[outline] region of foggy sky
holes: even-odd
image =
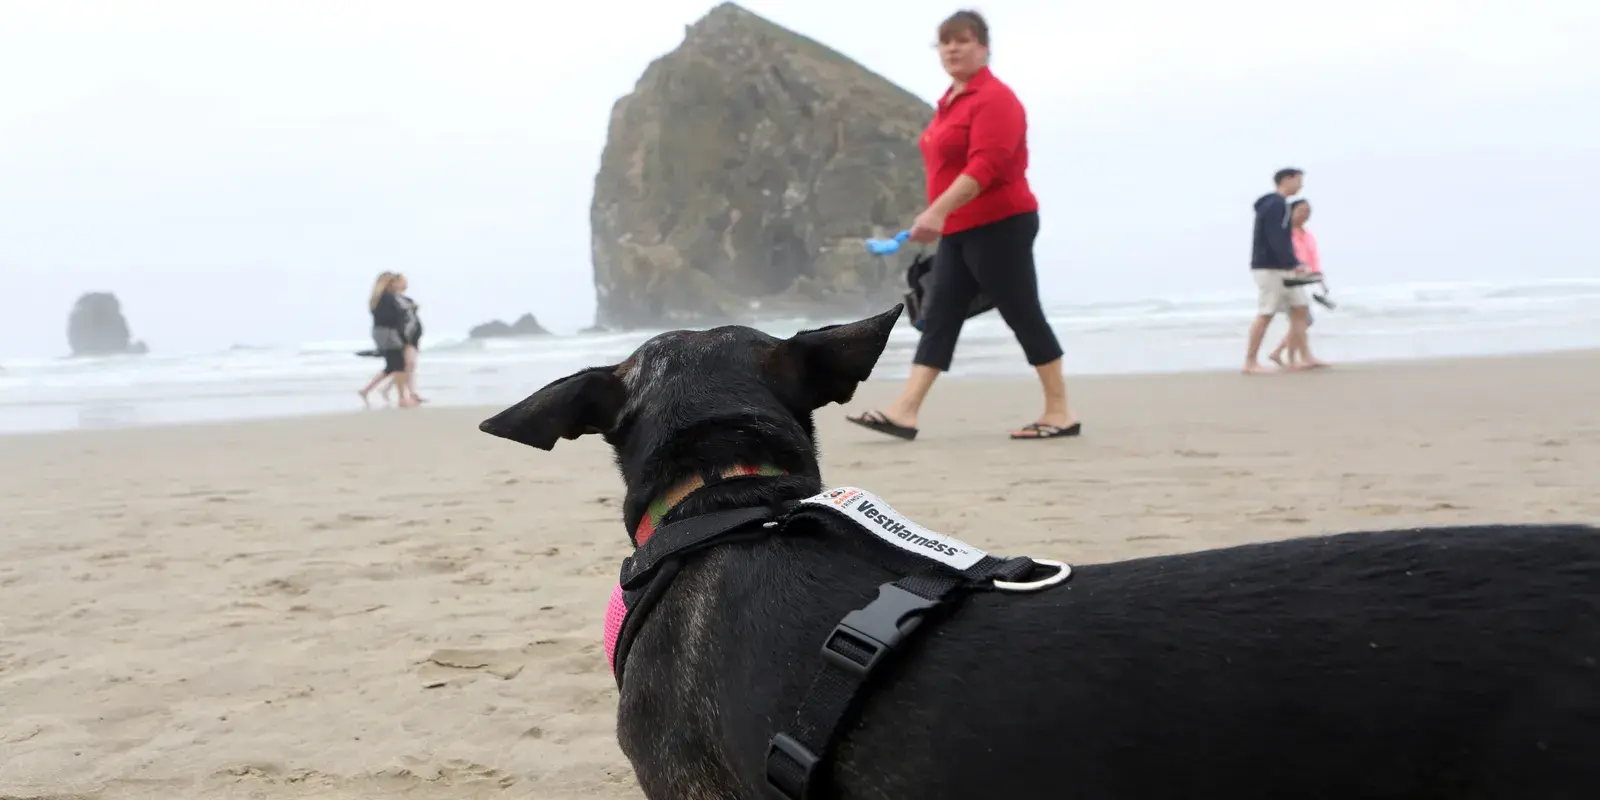
[[[284,0],[0,0],[0,358],[65,354],[64,318],[79,292],[112,289],[122,298],[136,333],[160,353],[366,337],[365,293],[378,270],[407,271],[432,336],[529,311],[560,333],[593,321],[587,211],[611,105],[712,3],[379,2]],[[1600,4],[1580,0],[1516,3],[1481,0],[1344,0],[1340,3],[1148,0],[1052,5],[996,0],[977,6],[991,19],[995,72],[1017,90],[1030,114],[1031,181],[1042,203],[1039,260],[1046,301],[1063,302],[1213,292],[1248,293],[1249,207],[1281,165],[1304,167],[1325,267],[1335,285],[1466,279],[1494,280],[1599,276],[1593,186],[1600,174]],[[947,8],[909,0],[752,2],[744,6],[836,48],[932,102],[947,86],[931,43]]]

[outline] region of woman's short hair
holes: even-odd
[[[940,43],[948,41],[960,32],[969,32],[982,46],[989,47],[989,28],[982,15],[975,11],[963,9],[956,12],[944,20],[937,29]]]

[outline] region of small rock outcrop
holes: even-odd
[[[863,240],[905,229],[925,204],[925,177],[916,141],[934,112],[926,102],[835,51],[727,2],[687,29],[683,44],[647,67],[634,90],[614,105],[591,208],[592,252],[599,327],[623,329],[794,315],[858,313],[898,297],[904,283],[897,267],[866,253]]]
[[[143,342],[132,339],[130,328],[122,312],[120,302],[114,294],[106,292],[90,292],[79,297],[69,315],[67,334],[72,356],[94,356],[147,353],[148,349]]]
[[[530,312],[516,319],[513,323],[509,324],[499,320],[494,320],[475,326],[469,330],[468,335],[470,339],[481,339],[528,336],[548,335],[548,331],[542,327],[535,317]]]

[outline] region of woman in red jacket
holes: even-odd
[[[952,82],[919,142],[926,169],[929,207],[914,220],[910,238],[923,243],[938,239],[922,334],[908,381],[897,399],[883,410],[870,410],[847,419],[873,430],[906,439],[916,438],[919,409],[940,372],[948,371],[970,301],[981,291],[991,299],[1039,375],[1044,390],[1044,410],[1035,422],[1011,433],[1013,439],[1042,439],[1078,435],[1082,428],[1069,408],[1061,361],[1062,351],[1039,301],[1032,246],[1039,227],[1038,205],[1025,176],[1028,160],[1025,111],[1015,94],[988,70],[989,30],[983,18],[974,11],[959,11],[939,27],[939,53]]]

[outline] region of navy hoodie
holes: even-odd
[[[1286,198],[1275,192],[1260,197],[1254,204],[1255,216],[1251,269],[1292,269],[1300,265],[1293,251],[1290,229],[1290,212]]]

